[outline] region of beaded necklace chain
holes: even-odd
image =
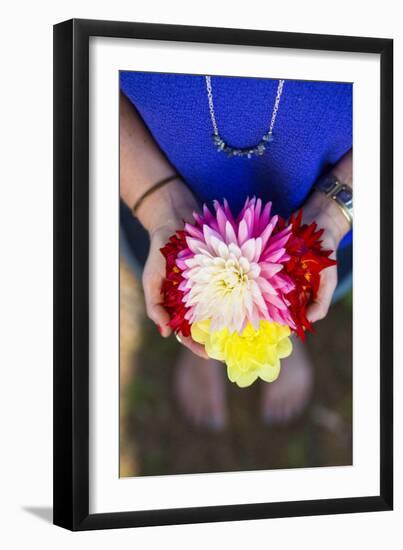
[[[210,116],[214,133],[212,137],[213,142],[218,152],[223,152],[229,157],[245,157],[250,158],[255,155],[259,156],[263,155],[268,144],[274,140],[273,132],[284,84],[284,80],[279,80],[277,90],[276,96],[273,108],[269,127],[268,131],[264,134],[259,142],[254,147],[240,148],[232,147],[223,140],[219,133],[217,121],[214,106],[212,84],[210,76],[205,76],[206,86]]]

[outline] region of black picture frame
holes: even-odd
[[[393,505],[393,164],[393,43],[392,39],[319,35],[279,32],[88,20],[75,20],[63,22],[54,26],[54,524],[72,530],[83,530],[299,516],[391,510]],[[89,513],[89,248],[89,42],[92,36],[287,48],[334,51],[374,53],[381,55],[380,194],[381,234],[380,359],[380,493],[374,496],[335,499],[235,505],[94,514]]]

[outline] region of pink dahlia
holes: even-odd
[[[204,205],[203,215],[194,214],[195,224],[185,224],[187,248],[180,252],[177,259],[177,265],[182,271],[183,280],[178,288],[183,292],[183,301],[188,309],[185,316],[190,324],[206,320],[211,320],[211,330],[216,331],[226,328],[231,332],[241,333],[250,322],[257,330],[262,319],[294,327],[285,295],[294,288],[294,284],[283,268],[283,264],[289,259],[285,246],[290,236],[291,227],[287,227],[273,234],[278,221],[278,216],[271,217],[271,203],[267,203],[263,208],[261,199],[248,198],[239,216],[235,220],[226,201],[221,205],[218,201],[214,201],[214,214]]]

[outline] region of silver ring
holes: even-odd
[[[180,344],[184,344],[183,343],[178,333],[176,332],[175,331],[175,336],[177,340]]]

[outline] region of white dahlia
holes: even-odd
[[[226,201],[221,205],[218,201],[214,201],[215,215],[205,205],[202,215],[194,214],[195,224],[185,224],[187,248],[181,252],[176,263],[183,271],[182,275],[184,279],[179,287],[183,293],[183,301],[187,308],[186,318],[190,324],[207,320],[211,321],[210,330],[215,331],[227,328],[230,333],[237,331],[240,335],[250,322],[257,330],[262,319],[294,327],[288,308],[288,303],[284,296],[294,288],[292,281],[283,271],[283,263],[289,259],[285,247],[290,235],[291,227],[275,232],[278,216],[270,217],[271,203],[267,203],[263,209],[261,199],[252,198],[247,200],[239,216],[234,220]]]

